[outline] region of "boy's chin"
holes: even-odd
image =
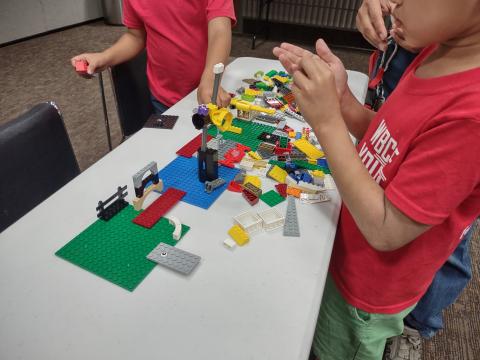
[[[406,50],[413,53],[417,53],[420,52],[423,47],[416,44],[412,41],[411,40],[410,42],[408,38],[401,38],[395,35],[391,35],[397,44]]]

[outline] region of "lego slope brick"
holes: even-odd
[[[107,222],[100,219],[96,221],[56,252],[56,255],[84,269],[127,290],[132,291],[139,285],[156,265],[150,261],[145,257],[161,242],[174,245],[178,242],[173,239],[174,226],[165,218],[160,219],[150,230],[132,223],[133,218],[139,214],[129,205]],[[190,229],[187,225],[182,225],[181,237]]]
[[[136,224],[150,229],[156,222],[172,208],[175,204],[181,200],[186,193],[183,191],[170,187],[157,199],[147,208],[136,217],[133,221]]]
[[[221,166],[219,168],[219,177],[225,180],[226,183],[217,188],[211,193],[205,192],[205,185],[198,180],[198,161],[196,157],[187,158],[183,157],[177,157],[166,166],[159,172],[159,176],[163,181],[165,190],[171,187],[187,192],[182,201],[201,208],[208,209],[217,199],[223,192],[227,188],[227,184],[234,179],[234,178],[240,170],[228,168]]]
[[[187,158],[191,158],[197,151],[201,145],[201,142],[202,134],[199,134],[180,149],[176,152],[177,155],[182,156]],[[213,137],[209,135],[208,135],[207,137],[207,141],[208,141]]]

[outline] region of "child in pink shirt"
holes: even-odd
[[[147,75],[150,89],[155,107],[166,110],[198,86],[197,98],[200,103],[210,103],[213,86],[213,65],[220,62],[227,63],[231,45],[231,26],[236,22],[232,0],[159,1],[147,0],[123,0],[123,20],[128,29],[113,46],[100,53],[87,53],[76,56],[71,59],[73,67],[76,60],[86,60],[88,64],[88,73],[92,74],[103,69],[132,59],[146,47],[147,53]],[[229,94],[220,88],[217,104],[227,106],[230,99]]]

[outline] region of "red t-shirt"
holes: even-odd
[[[410,218],[422,224],[434,225],[431,229],[400,249],[388,252],[377,251],[368,244],[345,205],[342,208],[330,266],[330,270],[339,290],[348,303],[367,312],[391,314],[399,312],[415,304],[427,290],[435,274],[459,244],[463,234],[480,212],[480,68],[440,77],[424,79],[415,76],[414,71],[419,65],[435,48],[427,48],[414,60],[393,92],[374,118],[357,149],[362,160],[372,176],[385,191],[385,195],[393,205]]]
[[[145,29],[147,36],[146,40],[147,60],[147,74],[150,89],[155,98],[165,105],[170,106],[184,97],[198,86],[205,64],[208,45],[208,22],[217,17],[227,17],[231,19],[233,24],[236,20],[232,0],[172,0],[164,1],[142,0],[123,0],[123,17],[124,23],[128,28]]]

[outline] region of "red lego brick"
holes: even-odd
[[[182,199],[186,192],[170,187],[156,200],[147,208],[136,217],[133,220],[134,223],[149,229],[165,214],[178,202]]]
[[[177,155],[182,156],[187,158],[191,158],[197,151],[201,145],[201,142],[202,134],[200,134],[194,138],[186,144],[180,149],[176,152]],[[208,135],[207,137],[207,141],[208,141],[213,137],[209,135]]]
[[[275,187],[280,195],[285,198],[287,197],[287,184],[276,184]]]
[[[87,74],[88,64],[86,60],[76,60],[75,63],[75,68],[76,72],[83,74]]]
[[[259,199],[259,198],[249,191],[248,191],[244,189],[242,192],[243,197],[247,200],[248,203],[252,206],[258,203]]]
[[[230,182],[227,187],[227,188],[229,191],[241,193],[243,189],[242,185],[234,181],[230,181]]]

